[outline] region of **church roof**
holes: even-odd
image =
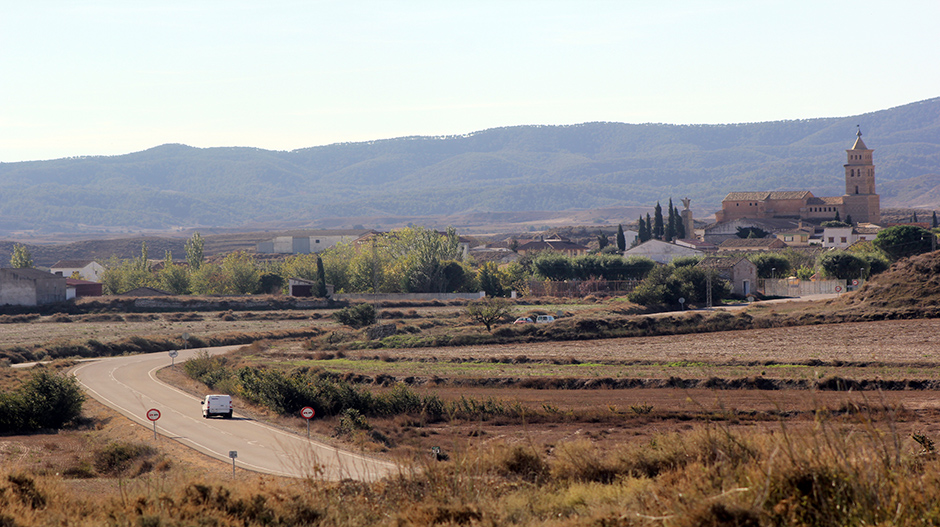
[[[802,191],[769,191],[747,192],[730,192],[723,201],[755,201],[803,199],[812,197],[812,192],[804,190]]]
[[[807,200],[807,205],[840,205],[844,203],[843,196],[838,196],[836,197],[812,197]]]
[[[857,133],[857,139],[852,148],[852,150],[868,150],[868,149],[864,142],[862,141],[861,136],[862,135],[860,129],[859,129]]]

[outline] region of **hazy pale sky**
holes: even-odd
[[[855,115],[940,96],[940,1],[804,0],[483,1],[147,0],[0,0],[0,162],[129,153],[169,142],[199,147],[244,146],[283,150],[335,143],[417,135],[457,135],[501,126],[612,121],[632,123],[731,123]]]

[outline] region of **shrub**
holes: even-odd
[[[344,308],[334,313],[332,317],[338,322],[356,329],[368,326],[374,324],[377,319],[376,308],[371,304],[364,303]]]
[[[138,468],[151,466],[147,460],[157,452],[152,446],[138,443],[120,442],[112,442],[94,453],[94,466],[100,473],[112,475],[122,474],[128,471],[136,459],[145,462]]]

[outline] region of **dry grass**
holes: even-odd
[[[808,525],[921,525],[939,522],[940,465],[935,455],[923,453],[918,443],[898,432],[891,418],[860,410],[843,419],[824,415],[808,426],[797,430],[782,426],[767,432],[742,434],[717,425],[702,425],[682,434],[660,434],[648,441],[601,449],[584,439],[552,445],[486,443],[438,462],[424,455],[398,477],[370,484],[349,481],[332,483],[312,479],[293,483],[254,475],[197,475],[169,470],[108,481],[109,492],[76,492],[72,481],[53,474],[38,475],[6,464],[0,474],[0,519],[4,525],[84,525],[118,524],[137,525],[485,525]],[[102,488],[97,479],[81,485]]]

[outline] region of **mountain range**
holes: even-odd
[[[809,190],[819,197],[844,193],[843,166],[859,125],[869,148],[874,149],[877,183],[883,207],[935,208],[940,204],[940,97],[856,116],[724,125],[633,124],[598,122],[564,126],[517,126],[491,129],[458,136],[408,137],[280,151],[241,147],[197,148],[172,143],[130,154],[0,164],[0,236],[52,233],[89,233],[185,230],[196,228],[349,228],[357,218],[497,213],[515,211],[557,211],[652,206],[655,202],[690,197],[697,217],[705,216],[719,208],[721,199],[730,191]]]

